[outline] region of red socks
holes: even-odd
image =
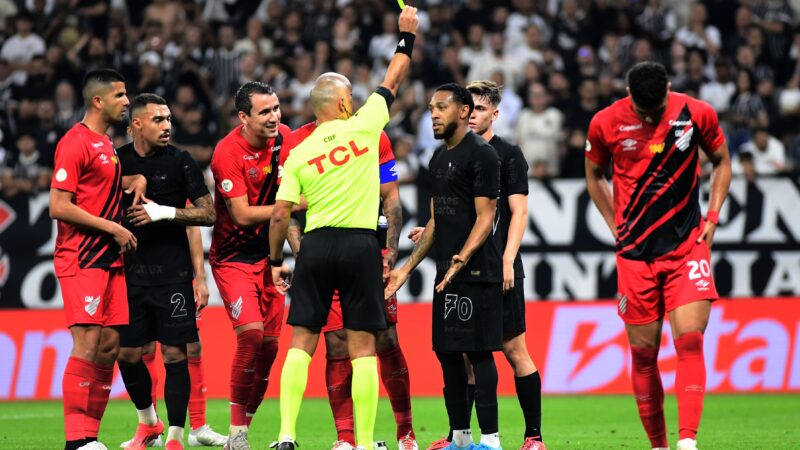
[[[99,433],[100,423],[108,402],[111,390],[111,386],[113,379],[113,366],[110,368],[104,368],[92,363],[93,373],[91,383],[89,387],[89,396],[84,423],[84,431],[86,437],[97,437]]]
[[[189,420],[191,429],[196,429],[206,424],[206,383],[202,363],[202,357],[196,358],[188,358],[188,366],[190,377],[190,383],[191,387],[188,407],[189,415]]]
[[[237,348],[232,362],[230,384],[230,396],[231,426],[246,426],[246,408],[253,386],[255,364],[260,355],[263,331],[254,329],[245,331],[237,335]]]
[[[332,411],[337,432],[337,439],[348,442],[355,447],[353,405],[351,393],[352,371],[352,365],[348,356],[342,357],[328,357],[326,363],[326,382],[330,406]]]
[[[664,414],[663,409],[664,393],[657,362],[659,348],[643,348],[631,346],[632,360],[632,370],[631,375],[633,391],[635,396],[641,421],[651,442],[651,447],[668,447]]]
[[[410,433],[412,437],[415,437],[412,425],[412,416],[410,394],[410,383],[408,367],[402,351],[399,346],[388,351],[377,354],[380,364],[380,376],[384,386],[387,391],[395,418],[397,426],[397,439],[401,439]]]
[[[685,333],[674,341],[678,360],[675,387],[678,405],[679,425],[679,439],[695,439],[702,413],[706,379],[706,374],[703,351],[703,335],[699,332]]]
[[[89,403],[90,392],[94,371],[94,365],[88,361],[74,356],[70,356],[66,365],[62,381],[62,386],[64,410],[64,422],[66,441],[73,441],[85,439],[84,421]]]
[[[253,384],[246,407],[246,423],[248,428],[252,419],[263,400],[268,386],[270,371],[278,352],[278,343],[277,338],[265,338],[262,344],[260,357],[256,359]]]
[[[159,379],[158,372],[155,361],[155,353],[151,353],[142,355],[142,359],[150,375],[151,379],[151,391],[152,401],[154,408],[156,408],[157,402],[158,383]]]

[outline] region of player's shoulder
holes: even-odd
[[[499,159],[499,151],[494,147],[481,136],[474,132],[470,132],[463,138],[468,140],[468,148],[471,150],[472,154],[479,155],[491,155]]]
[[[115,149],[118,157],[123,160],[132,157],[134,151],[133,142],[129,142]]]
[[[510,154],[521,153],[520,147],[507,139],[502,137],[498,135],[494,135],[488,143],[497,151],[500,156],[504,156]]]
[[[84,126],[79,123],[77,123],[69,129],[66,132],[60,139],[59,144],[69,144],[73,145],[77,143],[84,143],[88,142],[89,136],[86,132],[87,130]]]

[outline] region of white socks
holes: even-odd
[[[182,427],[170,426],[168,430],[167,441],[176,440],[182,443],[184,434],[184,428]]]
[[[466,447],[473,443],[472,438],[472,434],[470,428],[465,430],[453,430],[453,441],[457,447]]]
[[[150,426],[156,425],[158,418],[154,406],[151,404],[149,407],[142,410],[137,410],[138,418],[140,423]]]
[[[480,443],[493,448],[499,448],[500,444],[499,433],[495,433],[491,434],[483,434],[481,437]]]

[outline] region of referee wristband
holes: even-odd
[[[707,220],[712,223],[717,224],[719,224],[719,212],[717,211],[709,210],[707,213]]]
[[[271,259],[270,257],[269,261],[269,265],[273,267],[279,267],[283,264],[284,260],[283,258],[277,259]]]
[[[415,39],[415,35],[413,33],[405,32],[400,32],[400,39],[398,43],[396,48],[395,53],[401,53],[406,55],[410,57],[412,53]]]

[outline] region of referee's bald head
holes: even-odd
[[[344,76],[338,73],[332,72],[327,72],[318,77],[311,92],[310,99],[312,108],[317,119],[320,122],[343,118],[348,118],[353,114],[352,95],[352,87],[350,81]]]

